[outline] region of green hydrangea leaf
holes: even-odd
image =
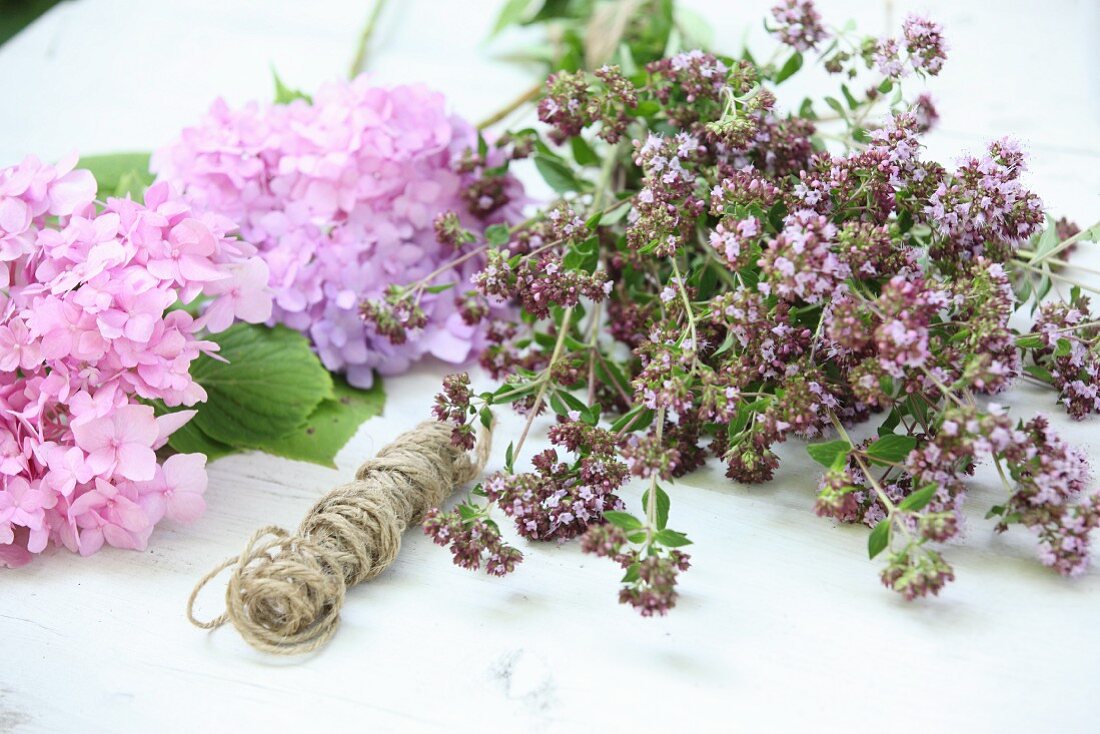
[[[311,349],[307,339],[300,333],[282,326],[273,328],[237,323],[225,332],[211,337],[221,347],[217,358],[202,354],[191,366],[192,377],[209,393],[207,402],[197,406],[198,414],[191,420],[199,430],[216,441],[233,447],[266,450],[269,442],[289,436],[301,427],[323,400],[337,400],[332,379]]]
[[[179,453],[202,453],[211,461],[237,452],[236,448],[217,441],[211,438],[198,428],[193,419],[174,432],[169,438],[168,444],[171,449]],[[159,416],[187,408],[167,408],[160,400],[152,402],[155,414]]]
[[[287,86],[272,66],[272,75],[275,88],[275,104],[288,104],[298,99],[302,99],[309,103],[313,103],[311,96],[299,90]]]
[[[80,157],[77,167],[91,171],[97,182],[99,198],[110,196],[120,197],[129,195],[136,200],[141,200],[145,190],[153,181],[154,177],[149,171],[150,154],[146,152],[126,152],[112,154]]]
[[[370,390],[361,390],[351,386],[341,376],[333,376],[333,386],[334,398],[323,400],[304,423],[290,435],[265,441],[262,447],[266,452],[287,458],[309,462],[332,468],[336,467],[334,459],[339,450],[351,439],[364,421],[381,413],[385,403],[385,396],[381,379],[377,379]]]

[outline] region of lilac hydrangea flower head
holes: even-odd
[[[397,345],[365,324],[359,313],[363,301],[384,295],[391,285],[407,285],[429,276],[455,256],[455,246],[437,241],[433,223],[439,213],[455,210],[464,227],[476,231],[513,216],[520,203],[521,187],[512,177],[496,177],[500,190],[488,193],[477,188],[479,172],[495,163],[471,157],[478,144],[475,128],[448,113],[443,96],[422,86],[379,87],[364,77],[321,87],[313,100],[297,99],[288,104],[250,104],[235,110],[219,99],[199,125],[185,129],[177,141],[153,155],[152,169],[162,178],[178,183],[193,206],[238,221],[242,237],[256,247],[268,267],[276,304],[271,319],[308,334],[327,368],[345,372],[353,385],[370,386],[374,369],[385,375],[402,372],[418,359],[429,354],[451,363],[463,363],[483,345],[483,328],[465,323],[460,306],[471,276],[485,260],[475,257],[433,278],[431,285],[454,284],[452,290],[425,294],[419,303],[426,315],[425,324]]]

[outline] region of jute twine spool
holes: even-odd
[[[440,504],[455,488],[476,478],[487,461],[491,440],[490,431],[483,431],[473,457],[451,443],[451,427],[438,421],[427,421],[401,435],[358,469],[354,481],[335,488],[314,505],[293,535],[276,526],[264,527],[252,535],[241,555],[226,559],[199,581],[188,599],[187,616],[192,625],[209,630],[231,621],[246,641],[258,650],[278,654],[307,653],[324,644],[335,632],[347,588],[378,575],[396,559],[406,527],[420,522],[429,509]],[[203,587],[225,569],[233,568],[227,587],[225,612],[210,621],[196,620],[193,610],[197,595]]]

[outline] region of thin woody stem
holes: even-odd
[[[376,29],[380,15],[386,3],[386,0],[375,0],[371,13],[361,35],[353,61],[349,68],[349,78],[354,78],[364,70],[365,63],[370,41]]]
[[[1068,238],[1045,254],[1032,261],[1034,263],[1040,263],[1050,259],[1057,254],[1084,238],[1093,236],[1093,232],[1100,226],[1100,221],[1095,224],[1082,230],[1076,234]]]
[[[570,330],[573,308],[569,307],[564,311],[556,343],[542,379],[542,383],[526,422],[513,453],[513,457],[518,457],[534,421],[543,402],[549,384],[552,379],[553,367],[560,356],[564,346],[565,338]]]
[[[1092,274],[1100,274],[1100,269],[1092,268],[1062,259],[1046,256],[1036,259],[1029,259],[1029,255],[1033,256],[1035,252],[1028,250],[1018,250],[1016,259],[1017,261],[1029,264],[1037,262],[1046,263],[1063,267],[1075,269]],[[1018,257],[1022,255],[1025,257]]]
[[[448,262],[422,278],[414,285],[418,293],[424,289],[436,277],[487,251],[490,246],[486,244],[478,247],[455,259]]]
[[[693,360],[692,365],[692,374],[698,366],[698,353],[699,349],[696,322],[692,305],[688,297],[682,276],[675,255],[671,259],[673,270],[677,285],[677,289],[685,308],[685,315],[688,323],[692,341]]]
[[[478,131],[484,130],[500,122],[517,110],[538,97],[544,86],[544,81],[540,81],[520,95],[507,105],[477,124]]]
[[[599,351],[598,340],[602,306],[602,302],[597,302],[594,306],[590,317],[588,341],[589,355],[589,363],[588,378],[589,382],[587,403],[590,405],[595,401],[596,385],[596,379],[595,371],[597,356]]]
[[[1051,271],[1036,267],[1029,262],[1018,260],[1013,263],[1017,266],[1050,278],[1055,279],[1094,293],[1100,294],[1100,289],[1081,283],[1076,280]],[[1043,260],[1041,258],[1037,262]]]

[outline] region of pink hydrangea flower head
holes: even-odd
[[[110,415],[72,427],[77,446],[87,452],[85,466],[97,475],[117,474],[131,480],[151,480],[155,473],[156,457],[152,447],[158,433],[152,407],[138,405],[128,405],[115,409]]]
[[[204,456],[175,455],[160,466],[155,452],[194,412],[185,410],[158,418],[147,401],[159,400],[173,407],[203,400],[206,394],[190,377],[188,366],[199,354],[216,349],[199,331],[224,329],[236,318],[262,323],[271,313],[271,296],[266,287],[266,265],[251,245],[233,238],[233,226],[225,217],[195,211],[162,182],[147,190],[144,204],[128,199],[96,200],[96,182],[90,171],[75,169],[75,155],[52,167],[32,157],[0,171],[0,564],[20,566],[53,542],[87,555],[106,544],[124,548],[144,548],[155,524],[165,515],[174,520],[193,520],[203,510]],[[202,298],[206,316],[198,320],[173,305]]]

